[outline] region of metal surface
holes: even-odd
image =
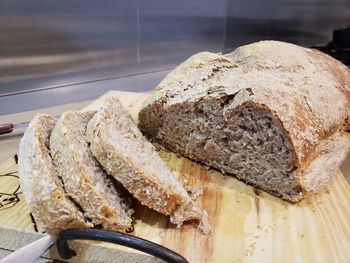
[[[0,94],[8,94],[20,91],[59,86],[112,77],[116,77],[137,72],[137,45],[136,41],[137,33],[136,14],[137,0],[125,1],[120,0],[100,1],[55,1],[51,0],[45,1],[30,0],[28,1],[0,1],[0,29],[2,33],[0,41]]]
[[[162,72],[170,69],[191,55],[199,51],[228,52],[240,45],[263,39],[274,39],[287,41],[307,46],[330,41],[332,29],[350,25],[350,0],[322,0],[182,0],[175,1],[165,0],[129,1],[117,0],[87,1],[77,0],[72,1],[60,0],[30,0],[26,1],[14,0],[0,1],[0,115],[15,112],[87,99],[92,99],[109,89],[138,90],[151,90],[164,75],[152,72]]]
[[[99,96],[111,90],[138,91],[144,91],[153,89],[165,75],[170,71],[165,70],[164,71],[154,72],[143,74],[138,74],[119,78],[105,79],[65,86],[48,89],[42,89],[34,92],[28,91],[24,91],[15,95],[4,96],[0,97],[0,115],[4,115],[23,111],[27,111],[42,108],[75,102],[95,99]]]
[[[350,25],[350,0],[286,0],[282,1],[276,0],[228,0],[227,13],[226,37],[225,42],[225,51],[228,52],[237,46],[261,40],[271,39],[284,41],[306,46],[330,42],[332,36],[333,29],[345,27]]]
[[[189,2],[183,0],[174,4],[170,1],[139,1],[135,0],[127,1],[118,0],[98,1],[63,1],[53,0],[41,1],[31,0],[26,2],[18,1],[10,1],[0,2],[0,29],[2,33],[0,41],[0,95],[10,94],[25,90],[33,90],[85,82],[90,81],[152,71],[172,67],[190,55],[198,51],[208,49],[221,52],[223,45],[223,34],[225,2],[212,0],[202,6],[200,1]],[[216,37],[212,34],[215,30],[220,32]],[[196,16],[192,17],[192,10],[196,10]]]

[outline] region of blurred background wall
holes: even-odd
[[[173,67],[191,55],[200,51],[229,52],[240,45],[264,39],[282,40],[306,46],[330,42],[332,35],[332,29],[350,26],[350,0],[179,0],[175,1],[165,0],[103,0],[99,1],[87,0],[2,0],[0,6],[0,115],[18,110],[12,103],[27,104],[26,109],[92,98],[110,89],[120,89],[134,91],[141,91],[153,89],[159,80]]]

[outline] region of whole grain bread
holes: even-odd
[[[263,41],[243,46],[226,55],[203,52],[193,56],[180,65],[163,80],[145,103],[139,114],[139,127],[146,136],[173,151],[221,170],[266,191],[290,201],[297,202],[312,192],[317,191],[329,182],[350,148],[349,127],[350,74],[348,69],[340,62],[318,51],[276,41]]]
[[[57,122],[50,139],[50,144],[52,157],[55,164],[63,181],[66,191],[75,202],[80,205],[86,217],[91,218],[93,225],[102,225],[103,229],[114,230],[126,230],[132,226],[132,220],[130,216],[134,212],[126,204],[115,188],[114,179],[108,176],[102,169],[91,153],[85,134],[87,123],[94,116],[95,112],[91,111],[86,112],[72,111],[64,113]]]
[[[56,121],[53,116],[38,113],[30,123],[23,136],[20,143],[18,164],[20,184],[21,189],[38,223],[45,231],[51,234],[56,234],[61,230],[69,228],[77,228],[92,227],[93,225],[85,220],[84,216],[70,199],[66,196],[60,180],[51,159],[49,145],[49,139],[51,132],[55,125]]]
[[[170,220],[176,225],[181,226],[184,221],[193,220],[199,221],[199,227],[203,232],[208,233],[210,228],[209,226],[206,212],[201,210],[196,201],[192,200],[181,184],[176,179],[167,166],[156,151],[153,145],[145,139],[117,98],[113,97],[108,99],[89,122],[86,135],[90,144],[90,148],[92,153],[103,167],[107,173],[113,176],[136,198],[144,205],[166,215],[170,215]]]

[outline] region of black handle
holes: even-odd
[[[9,133],[13,131],[14,127],[15,126],[11,123],[3,123],[5,124],[0,124],[0,135]]]
[[[176,263],[189,263],[185,258],[173,251],[167,248],[147,240],[134,236],[118,232],[114,232],[96,229],[68,229],[60,232],[57,239],[56,243],[58,252],[60,256],[64,259],[69,259],[76,255],[75,251],[69,248],[67,240],[91,240],[107,242],[125,246],[136,249],[154,256],[167,262]]]

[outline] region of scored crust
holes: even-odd
[[[74,201],[78,203],[85,212],[85,216],[91,219],[94,225],[102,225],[103,229],[114,230],[126,230],[131,227],[132,222],[131,215],[134,211],[127,207],[122,198],[118,193],[111,178],[105,174],[91,153],[86,139],[85,132],[87,123],[94,115],[93,111],[86,112],[70,111],[65,113],[61,116],[52,132],[50,142],[53,160],[64,183],[65,188],[67,192]]]
[[[47,233],[56,234],[63,229],[72,228],[79,228],[92,227],[93,225],[85,220],[83,215],[69,198],[65,194],[62,184],[52,163],[49,146],[49,137],[56,122],[53,116],[38,113],[30,123],[23,136],[20,143],[19,152],[18,164],[20,184],[21,189],[35,217],[40,225],[44,228]]]
[[[291,201],[296,202],[327,184],[349,150],[349,137],[344,133],[349,129],[350,71],[338,61],[320,52],[290,44],[277,41],[262,41],[241,47],[226,55],[203,52],[191,57],[166,76],[161,82],[139,112],[139,127],[148,138],[179,154],[210,165],[275,195]],[[278,176],[276,167],[269,167],[256,158],[264,156],[271,157],[271,164],[281,163],[283,168]],[[283,154],[263,147],[270,142],[280,140]],[[319,160],[325,160],[335,168],[326,172],[314,165]],[[263,130],[259,129],[259,114],[263,115],[265,124]],[[218,154],[231,160],[222,163],[216,160]],[[290,187],[289,192],[282,188],[288,180]],[[253,149],[249,154],[241,154],[242,150],[248,152],[247,145]],[[212,149],[201,155],[203,146]],[[319,144],[327,148],[327,153],[319,149]],[[260,165],[260,169],[258,175],[254,169]],[[275,136],[270,136],[271,129],[275,131]],[[261,140],[267,134],[272,138]],[[270,112],[265,115],[260,109]],[[256,154],[258,149],[262,149],[260,154]],[[251,111],[246,110],[249,103]],[[226,150],[226,156],[220,153]],[[211,134],[218,135],[214,139]],[[274,153],[269,156],[264,153]],[[277,163],[274,158],[279,158]]]
[[[107,173],[113,176],[136,198],[143,204],[153,209],[166,215],[170,215],[170,221],[179,226],[185,221],[192,220],[200,221],[199,226],[205,233],[209,233],[209,226],[206,212],[201,210],[196,202],[192,200],[181,184],[179,183],[156,151],[153,145],[146,140],[131,119],[116,97],[112,97],[107,99],[102,107],[88,123],[87,132],[87,137],[90,144],[90,148],[92,153],[103,167]]]

